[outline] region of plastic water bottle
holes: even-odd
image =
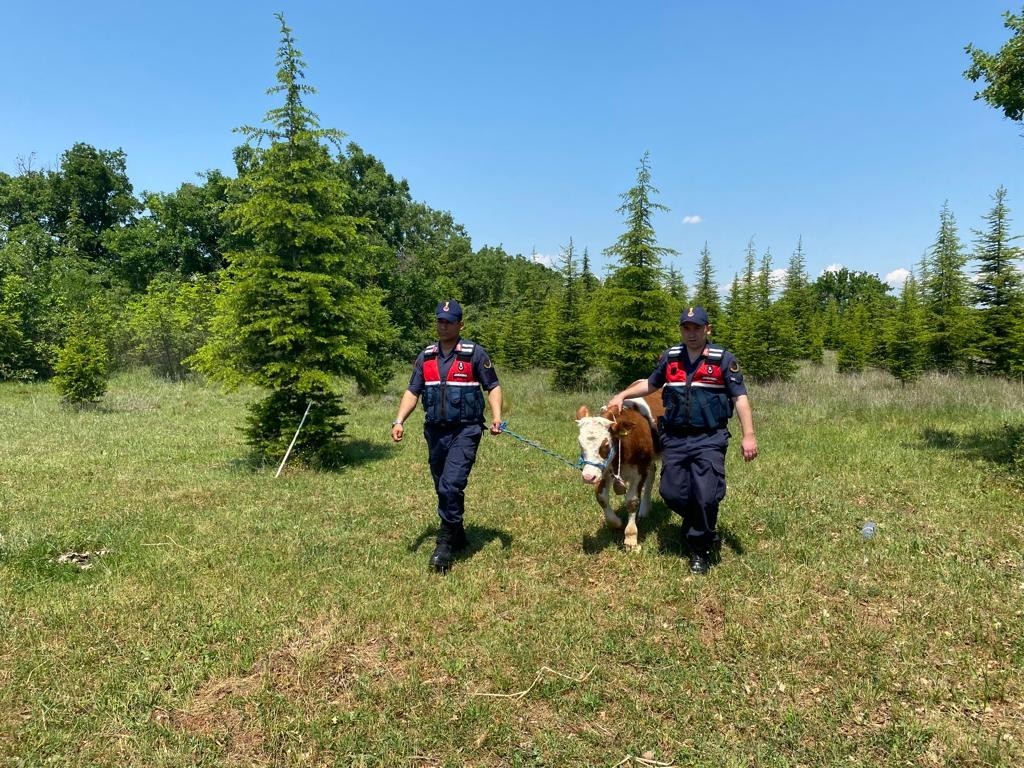
[[[862,525],[861,534],[864,540],[872,539],[876,532],[876,526],[875,522],[869,520]]]

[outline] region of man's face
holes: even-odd
[[[707,340],[709,326],[686,322],[680,325],[682,342],[691,350],[696,351],[703,348]]]
[[[452,342],[458,339],[461,330],[463,326],[463,321],[451,322],[445,319],[437,318],[436,324],[437,330],[437,335],[440,342]]]

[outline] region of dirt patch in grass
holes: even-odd
[[[698,599],[695,607],[694,622],[699,628],[699,638],[702,645],[707,648],[715,647],[724,637],[726,624],[725,613],[720,601],[716,595],[703,592]]]
[[[306,623],[281,647],[273,649],[246,674],[210,680],[197,691],[185,708],[173,710],[159,708],[153,711],[151,718],[156,723],[195,735],[211,738],[226,748],[231,761],[241,765],[270,765],[273,761],[263,752],[264,736],[258,724],[258,716],[252,700],[260,692],[266,690],[293,698],[300,696],[306,691],[303,671],[311,661],[321,656],[329,649],[337,621],[336,617],[328,616]]]

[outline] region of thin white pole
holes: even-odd
[[[289,446],[275,475],[275,478],[279,477],[292,450],[303,425],[313,404],[313,400],[309,402],[294,436],[293,437]]]

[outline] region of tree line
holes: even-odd
[[[147,365],[163,376],[178,378],[198,373],[229,384],[256,383],[270,394],[251,408],[247,433],[257,453],[276,453],[311,399],[318,404],[305,437],[307,454],[330,464],[345,422],[338,377],[355,380],[362,391],[377,391],[433,337],[433,307],[439,298],[457,298],[466,308],[467,334],[485,346],[504,369],[547,368],[556,388],[616,387],[648,374],[661,351],[678,339],[677,318],[687,305],[705,305],[714,325],[713,339],[734,350],[752,379],[787,379],[801,359],[820,363],[829,348],[844,372],[879,366],[907,384],[929,369],[1004,375],[1024,373],[1024,291],[1005,188],[994,191],[992,209],[966,244],[947,205],[940,211],[936,239],[897,297],[877,275],[845,268],[810,278],[801,241],[796,243],[780,285],[772,281],[773,256],[748,242],[744,267],[724,288],[708,244],[691,260],[658,243],[653,219],[661,212],[648,155],[641,158],[633,185],[620,197],[623,234],[603,251],[611,266],[599,277],[586,247],[579,254],[571,236],[553,268],[490,244],[474,250],[468,231],[450,214],[413,199],[409,185],[336,129],[322,128],[302,98],[315,90],[304,83],[304,61],[282,16],[277,85],[268,90],[282,99],[261,124],[237,129],[245,140],[233,152],[235,176],[208,170],[171,193],[133,192],[123,152],[77,143],[62,154],[57,169],[38,169],[22,158],[15,175],[0,174],[0,380],[54,379],[68,402],[87,402],[103,394],[106,376],[117,367]]]

